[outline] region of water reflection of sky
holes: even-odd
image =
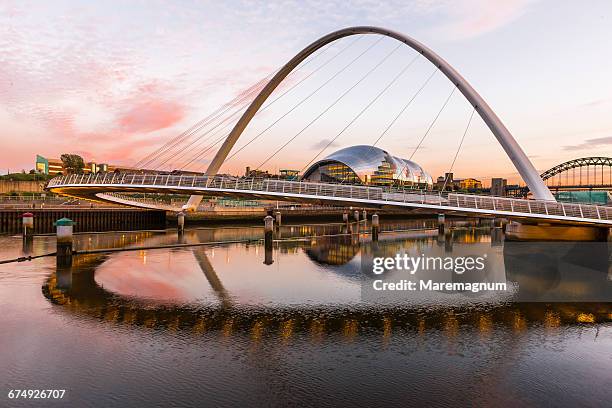
[[[18,264],[0,265],[1,346],[0,357],[3,367],[0,382],[17,385],[48,384],[50,378],[69,389],[68,404],[72,406],[150,405],[154,399],[164,406],[187,405],[193,401],[208,401],[217,406],[242,406],[252,404],[253,398],[265,405],[303,405],[304,400],[321,407],[338,398],[348,405],[433,405],[450,406],[460,401],[470,405],[505,406],[509,397],[523,405],[554,405],[563,400],[572,406],[605,406],[609,396],[610,303],[515,303],[490,300],[485,305],[481,296],[440,302],[447,294],[433,294],[435,307],[427,306],[427,299],[402,307],[357,306],[360,297],[358,271],[362,256],[370,252],[366,237],[331,241],[320,237],[275,246],[273,265],[264,265],[263,247],[254,244],[142,251],[77,257],[70,271],[56,271],[54,257]],[[607,251],[581,256],[575,251],[511,248],[491,237],[488,228],[456,230],[451,241],[431,235],[385,237],[379,245],[392,254],[402,240],[413,250],[446,253],[484,246],[502,262],[507,279],[518,282],[526,278],[551,282],[569,271],[579,284],[598,261],[608,268]],[[109,247],[176,242],[176,234],[125,234],[77,235],[77,248]],[[227,228],[194,232],[187,240],[207,241],[233,239],[241,235],[261,236],[261,229],[239,230]],[[20,256],[20,238],[0,237],[5,257]],[[52,237],[36,237],[33,253],[54,251]],[[551,260],[546,268],[533,269],[531,263],[542,265],[542,252]],[[59,287],[62,273],[70,275],[71,286]]]
[[[197,255],[207,257],[214,271],[233,300],[246,305],[354,303],[360,300],[360,282],[345,275],[341,271],[359,269],[359,257],[354,258],[345,265],[334,267],[313,263],[303,249],[276,254],[273,265],[264,265],[264,247],[235,244],[230,246],[207,249],[202,248],[167,251],[163,250],[152,250],[138,255],[129,252],[115,254],[97,268],[95,276],[96,282],[107,290],[120,295],[183,303],[215,304],[219,302],[218,295],[212,287],[203,270],[204,266],[198,260]]]
[[[606,245],[602,251],[578,255],[574,247],[569,271],[563,272],[563,262],[569,254],[559,252],[558,246],[533,250],[532,243],[505,251],[495,234],[486,228],[455,229],[452,234],[440,236],[427,230],[386,233],[379,243],[373,245],[366,236],[309,236],[317,229],[303,229],[297,240],[274,243],[272,265],[266,264],[264,248],[261,243],[237,243],[214,247],[194,247],[115,253],[96,266],[95,282],[107,291],[122,296],[156,302],[208,306],[229,302],[235,305],[273,307],[379,304],[387,306],[456,306],[466,304],[495,304],[510,301],[515,291],[513,284],[520,279],[524,293],[544,291],[555,285],[567,293],[589,293],[593,284],[582,269],[584,262],[591,263],[599,256],[604,261],[594,269],[605,269]],[[432,279],[439,282],[507,282],[507,292],[484,291],[479,293],[434,291],[375,293],[366,291],[375,277],[362,275],[362,259],[370,259],[374,255],[391,257],[404,253],[412,257],[446,257],[485,256],[486,270],[459,275],[451,271],[430,271],[417,273],[413,279]],[[190,231],[185,238],[186,242],[216,241],[245,236],[256,238],[261,230],[236,228],[232,230]],[[143,243],[149,245],[172,242],[175,238],[171,233],[147,237]],[[605,280],[605,272],[596,272],[595,280]],[[521,260],[534,258],[531,267]],[[562,272],[566,275],[560,283]],[[567,278],[568,273],[576,276]]]

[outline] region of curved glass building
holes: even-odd
[[[430,187],[433,183],[432,177],[426,172],[417,163],[391,155],[386,151],[379,148],[365,145],[358,145],[345,148],[337,151],[311,165],[304,173],[302,179],[306,181],[320,182],[331,182],[351,184],[398,186]]]

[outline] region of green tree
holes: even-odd
[[[79,155],[75,154],[62,154],[60,158],[62,162],[64,167],[68,173],[82,173],[85,166],[83,158]]]

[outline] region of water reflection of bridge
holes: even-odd
[[[377,305],[257,307],[241,305],[233,301],[203,249],[199,247],[193,250],[195,259],[219,300],[219,305],[184,305],[160,302],[156,304],[111,293],[96,283],[94,276],[96,269],[108,258],[103,255],[82,257],[71,269],[54,271],[43,287],[43,292],[49,300],[71,312],[86,315],[100,320],[146,328],[174,331],[180,330],[194,333],[249,334],[255,338],[266,336],[277,336],[288,339],[297,334],[307,334],[317,338],[336,333],[349,338],[359,334],[388,336],[402,332],[424,333],[429,330],[441,330],[451,337],[461,328],[476,330],[485,335],[497,327],[514,331],[524,330],[530,325],[541,325],[551,328],[567,324],[603,322],[612,320],[608,304],[595,303],[587,304],[542,304],[502,303],[480,308],[468,305],[452,307],[429,307],[420,308]],[[327,237],[319,237],[315,241],[301,240],[286,243],[288,248],[305,250],[311,260],[328,265],[341,265],[352,260],[360,251],[369,251],[369,243],[345,235],[337,240]],[[460,243],[486,240],[487,234],[477,228],[467,228],[454,231],[453,240]],[[520,270],[509,271],[518,279],[531,273],[528,262],[520,264]],[[389,240],[380,244],[388,246],[390,252],[396,251],[400,243]],[[422,237],[414,239],[414,245],[432,238]],[[133,237],[122,236],[120,240],[133,242]],[[523,253],[510,253],[509,256],[523,258]],[[279,241],[276,249],[281,250],[286,244]],[[166,240],[167,235],[147,239]],[[553,275],[543,277],[555,279]],[[109,241],[108,246],[117,244]],[[141,236],[136,241],[146,238]]]

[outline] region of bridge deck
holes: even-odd
[[[192,194],[210,196],[232,196],[265,199],[313,202],[370,207],[389,207],[418,208],[432,211],[504,217],[536,221],[612,227],[612,207],[560,202],[450,193],[441,194],[425,191],[412,190],[408,191],[377,187],[250,178],[156,174],[105,173],[61,176],[51,180],[47,187],[51,191],[72,196],[107,201],[140,207],[153,208],[176,211],[181,209],[160,203],[148,202],[119,194],[123,192]]]

